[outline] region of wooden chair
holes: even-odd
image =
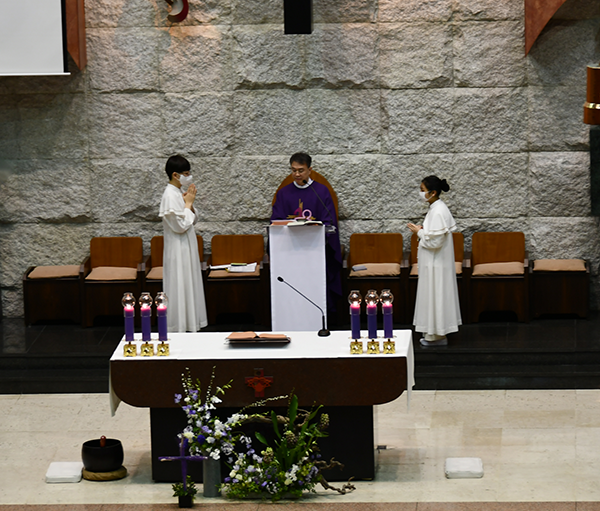
[[[530,284],[531,312],[534,319],[543,315],[576,315],[583,318],[587,318],[589,312],[590,266],[588,261],[574,259],[566,260],[550,260],[534,260],[530,270]]]
[[[462,233],[458,232],[452,233],[455,259],[457,282],[461,314],[463,324],[468,323],[468,287],[467,282],[470,270],[470,257],[465,258],[464,247],[464,237]],[[411,249],[406,266],[409,268],[408,286],[409,306],[408,313],[411,322],[414,316],[414,312],[416,301],[416,296],[418,281],[418,262],[417,258],[418,248],[418,238],[416,234],[411,235]]]
[[[312,169],[310,177],[315,181],[326,186],[330,193],[335,207],[336,213],[336,219],[339,219],[339,215],[338,198],[336,193],[331,185],[327,179],[321,174]],[[272,206],[275,204],[278,191],[285,186],[292,183],[294,179],[293,178],[292,174],[289,174],[280,184],[275,193],[272,202]]]
[[[390,289],[394,296],[393,309],[394,323],[406,324],[408,320],[406,313],[406,280],[402,271],[403,261],[403,236],[399,233],[355,233],[350,236],[349,251],[344,263],[344,297],[348,296],[349,292],[354,289],[358,289],[364,298],[369,289],[374,289],[379,293],[384,289]],[[367,266],[368,270],[361,270],[369,274],[361,276],[361,271],[352,271],[353,267],[359,265]],[[363,315],[367,315],[362,307]]]
[[[45,266],[29,267],[23,277],[24,311],[24,319],[26,326],[41,321],[59,321],[66,320],[81,324],[81,317],[82,303],[80,275],[81,265],[68,265],[66,266]]]
[[[95,318],[99,316],[115,316],[124,314],[121,301],[124,292],[132,292],[136,299],[141,295],[145,272],[145,259],[143,255],[142,239],[138,237],[95,237],[90,241],[90,255],[82,265],[80,278],[83,283],[84,309],[82,316],[82,325],[86,327],[92,326]]]
[[[270,286],[268,266],[264,260],[264,237],[258,233],[253,235],[214,235],[211,241],[211,254],[208,261],[208,265],[217,266],[235,263],[257,263],[256,273],[230,273],[225,270],[214,270],[209,269],[205,284],[207,311],[209,325],[217,324],[220,315],[229,314],[252,314],[255,323],[269,329],[271,324],[270,301]]]
[[[153,298],[156,294],[163,291],[162,278],[163,280],[163,262],[164,240],[164,236],[156,236],[151,239],[151,246],[150,256],[147,261],[145,271],[145,278],[143,286],[143,291],[149,292]],[[206,268],[203,251],[204,249],[203,239],[201,235],[197,235],[198,247],[198,251],[204,277]]]
[[[514,311],[519,322],[529,322],[529,264],[528,257],[525,247],[525,235],[521,232],[478,232],[473,234],[471,260],[472,266],[469,289],[470,322],[478,322],[480,314],[485,311]]]

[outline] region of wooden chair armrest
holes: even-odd
[[[471,252],[465,252],[464,255],[462,265],[463,268],[471,268],[472,263],[471,260]]]
[[[35,266],[29,266],[26,270],[23,275],[23,281],[27,280],[28,275],[35,269]]]
[[[91,271],[91,259],[89,255],[81,264],[79,269],[79,273],[80,279],[85,279],[85,278]]]
[[[404,250],[401,264],[401,268],[410,268],[411,264],[410,260],[411,254],[411,252],[409,251],[405,251]]]

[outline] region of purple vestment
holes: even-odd
[[[341,280],[342,257],[335,206],[328,188],[324,185],[313,181],[311,185],[305,188],[298,188],[293,182],[278,191],[272,213],[271,221],[293,218],[302,215],[302,211],[309,209],[313,219],[321,221],[326,225],[332,225],[336,227],[335,233],[326,233],[326,263],[328,311],[336,311],[336,300],[342,295]]]

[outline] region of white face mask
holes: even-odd
[[[183,175],[180,175],[179,181],[182,186],[187,187],[191,184],[192,184],[193,179],[192,175],[187,176]]]
[[[420,198],[424,201],[428,201],[428,198],[426,197],[427,191],[419,191]]]

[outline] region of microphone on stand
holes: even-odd
[[[323,337],[331,335],[329,331],[326,327],[326,323],[325,316],[323,309],[290,284],[284,280],[281,276],[277,276],[277,280],[287,285],[297,293],[307,300],[309,302],[319,309],[322,315],[322,329],[318,331],[318,336]]]
[[[311,189],[316,196],[327,211],[328,212],[330,221],[333,223],[333,218],[331,212],[314,188],[313,189],[311,185],[310,187]],[[301,182],[305,185],[309,182],[306,179]],[[335,229],[335,226],[330,226],[334,229]]]

